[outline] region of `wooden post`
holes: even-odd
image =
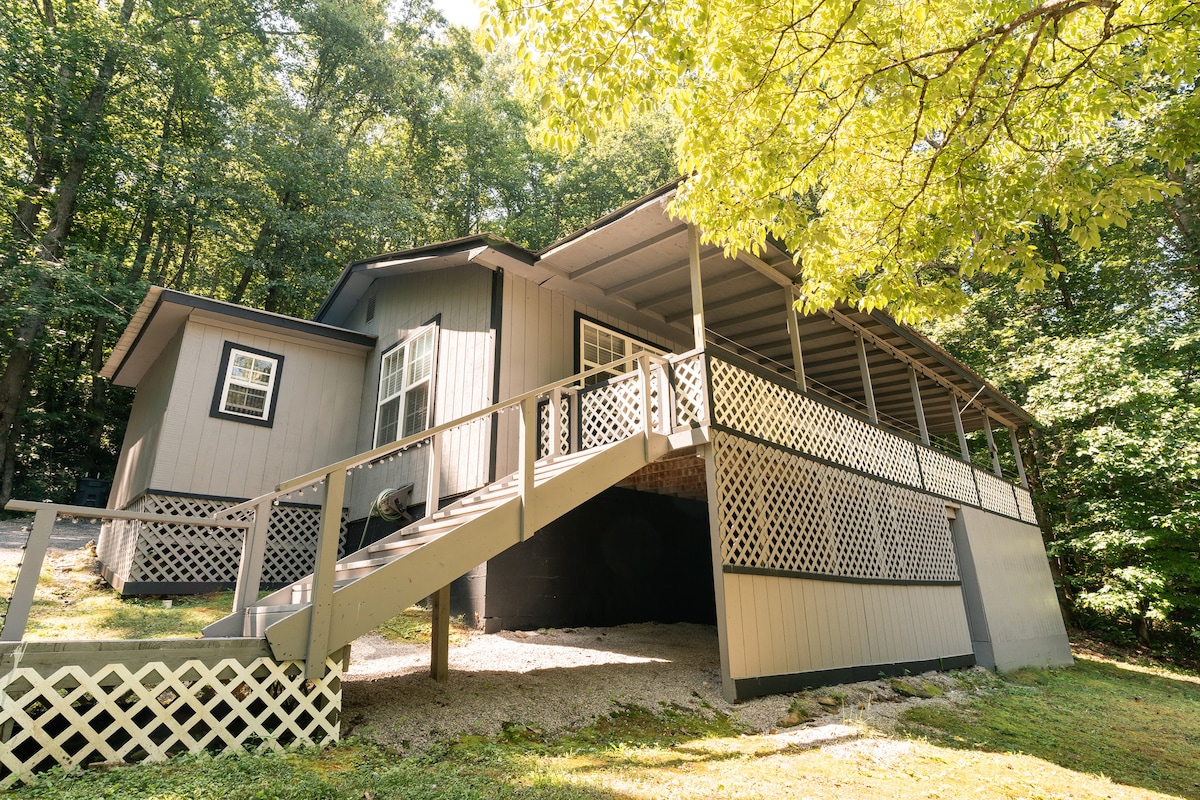
[[[923,404],[916,371],[912,366],[908,366],[908,374],[912,396],[914,404],[916,417],[918,424],[921,442],[926,446],[930,446],[930,441],[926,418],[923,409]]]
[[[649,446],[650,436],[653,432],[653,410],[652,406],[650,362],[648,353],[643,352],[637,360],[639,375],[641,401],[642,427],[647,455],[649,455]]]
[[[799,332],[799,322],[798,313],[795,307],[795,295],[792,287],[784,288],[786,307],[786,317],[792,352],[797,387],[802,393],[807,391],[806,377],[803,360],[802,345]]]
[[[435,681],[442,682],[448,678],[449,621],[450,613],[450,586],[444,586],[431,596],[431,620],[432,624],[431,643],[431,661],[430,674]]]
[[[1003,477],[1002,471],[998,455],[998,450],[993,435],[988,415],[985,410],[982,415],[983,419],[983,426],[992,462],[994,474],[998,477]]]
[[[54,508],[36,510],[31,532],[27,539],[22,559],[0,635],[0,641],[18,642],[22,640],[28,620],[36,588],[57,514]]]
[[[246,529],[243,536],[243,544],[232,609],[233,614],[242,613],[257,601],[257,596],[260,586],[273,503],[272,499],[265,499],[256,506],[253,525]],[[243,634],[248,630],[248,621],[243,620]]]
[[[441,462],[440,433],[434,433],[429,440],[428,470],[425,502],[426,514],[426,519],[432,520],[439,507],[440,497],[440,472]]]
[[[580,407],[578,388],[571,388],[567,396],[568,402],[567,420],[568,424],[568,453],[574,453],[578,450],[581,436]]]
[[[521,402],[520,411],[520,422],[518,480],[521,518],[519,540],[523,542],[527,536],[533,532],[527,531],[526,527],[529,516],[528,505],[532,497],[534,486],[534,476],[538,429],[536,397],[528,397]]]
[[[861,333],[856,332],[855,337],[861,377],[869,419],[872,423],[877,425],[879,421],[869,371],[864,339]]]
[[[961,414],[956,397],[952,391],[949,396],[953,419],[961,450],[962,460],[970,462],[970,456],[962,421]]]
[[[553,457],[561,454],[561,447],[560,443],[562,426],[560,417],[562,397],[562,387],[557,387],[551,391],[549,399],[549,439],[546,456]]]
[[[1023,462],[1023,458],[1019,442],[1016,428],[1008,428],[1009,435],[1018,474],[1022,488],[1029,489],[1029,484],[1025,468]]]
[[[688,225],[688,232],[689,272],[690,276],[694,342],[695,349],[704,349],[706,341],[700,256],[700,234],[694,225]]]
[[[339,468],[325,476],[325,495],[322,505],[321,522],[311,589],[311,611],[308,641],[306,651],[306,676],[311,680],[317,680],[324,676],[332,618],[332,606],[339,537],[346,482],[346,471]]]

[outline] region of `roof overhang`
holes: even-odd
[[[160,287],[151,286],[99,374],[119,385],[136,386],[150,367],[187,321],[194,318],[260,331],[275,337],[351,350],[368,351],[375,345],[374,336],[319,323],[245,307]]]

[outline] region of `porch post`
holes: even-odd
[[[916,371],[912,366],[908,366],[908,373],[909,380],[921,442],[926,446],[930,446],[930,441],[926,418],[924,414],[922,398],[920,392]]]
[[[1016,428],[1009,427],[1008,430],[1017,470],[1022,488],[1029,489],[1029,485],[1024,465]]]
[[[431,621],[432,625],[431,640],[431,660],[430,675],[436,681],[441,682],[445,681],[448,675],[448,657],[450,586],[447,585],[431,595]]]
[[[993,435],[988,415],[985,410],[982,415],[984,430],[992,461],[994,474],[998,477],[1003,477],[997,449]]]
[[[855,336],[860,372],[868,413],[869,420],[874,424],[879,424],[878,415],[870,377],[864,339],[860,332],[856,332]]]
[[[700,234],[694,225],[688,225],[688,247],[694,341],[694,347],[698,349],[704,348],[706,340],[700,258]]]
[[[961,414],[956,397],[953,392],[949,392],[949,399],[954,423],[961,450],[962,460],[970,462],[970,456],[962,421]]]
[[[792,287],[786,287],[784,291],[786,307],[786,316],[791,345],[797,388],[803,392],[807,391],[807,384],[803,361],[802,347],[800,338],[798,313],[795,307],[795,294]]]

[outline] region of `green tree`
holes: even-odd
[[[1125,224],[1137,203],[1175,195],[1188,158],[1200,151],[1200,101],[1191,90],[1200,69],[1196,32],[1200,9],[1188,0],[1152,0],[1139,4],[1110,0],[995,0],[981,4],[831,0],[779,3],[762,0],[586,0],[528,4],[495,0],[483,23],[493,44],[508,36],[518,39],[524,79],[544,112],[543,134],[560,148],[663,104],[682,120],[676,145],[680,172],[689,176],[672,208],[726,248],[755,251],[770,236],[785,243],[802,266],[809,306],[824,306],[843,298],[867,308],[889,305],[905,319],[950,311],[965,302],[961,280],[981,272],[1009,274],[1021,288],[1037,289],[1060,268],[1032,241],[1044,220],[1083,249],[1095,248],[1105,227]],[[1118,152],[1106,144],[1118,132],[1128,146]]]
[[[1150,642],[1153,628],[1194,645],[1200,637],[1200,372],[1200,294],[1186,229],[1175,220],[1180,206],[1160,204],[1139,208],[1125,228],[1086,252],[1050,227],[1033,238],[1045,254],[1068,267],[1050,291],[1024,294],[988,275],[974,281],[965,313],[932,326],[929,332],[958,355],[998,381],[999,385],[1031,410],[1039,423],[1032,432],[1027,453],[1035,497],[1042,512],[1043,531],[1066,605],[1082,621],[1107,618],[1125,624],[1142,642]],[[1181,207],[1190,208],[1195,196],[1190,189],[1179,198]]]

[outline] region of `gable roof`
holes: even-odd
[[[187,320],[196,316],[258,329],[269,334],[304,341],[330,343],[354,349],[369,350],[374,346],[376,337],[366,334],[155,286],[151,286],[113,350],[99,374],[119,385],[135,386]]]

